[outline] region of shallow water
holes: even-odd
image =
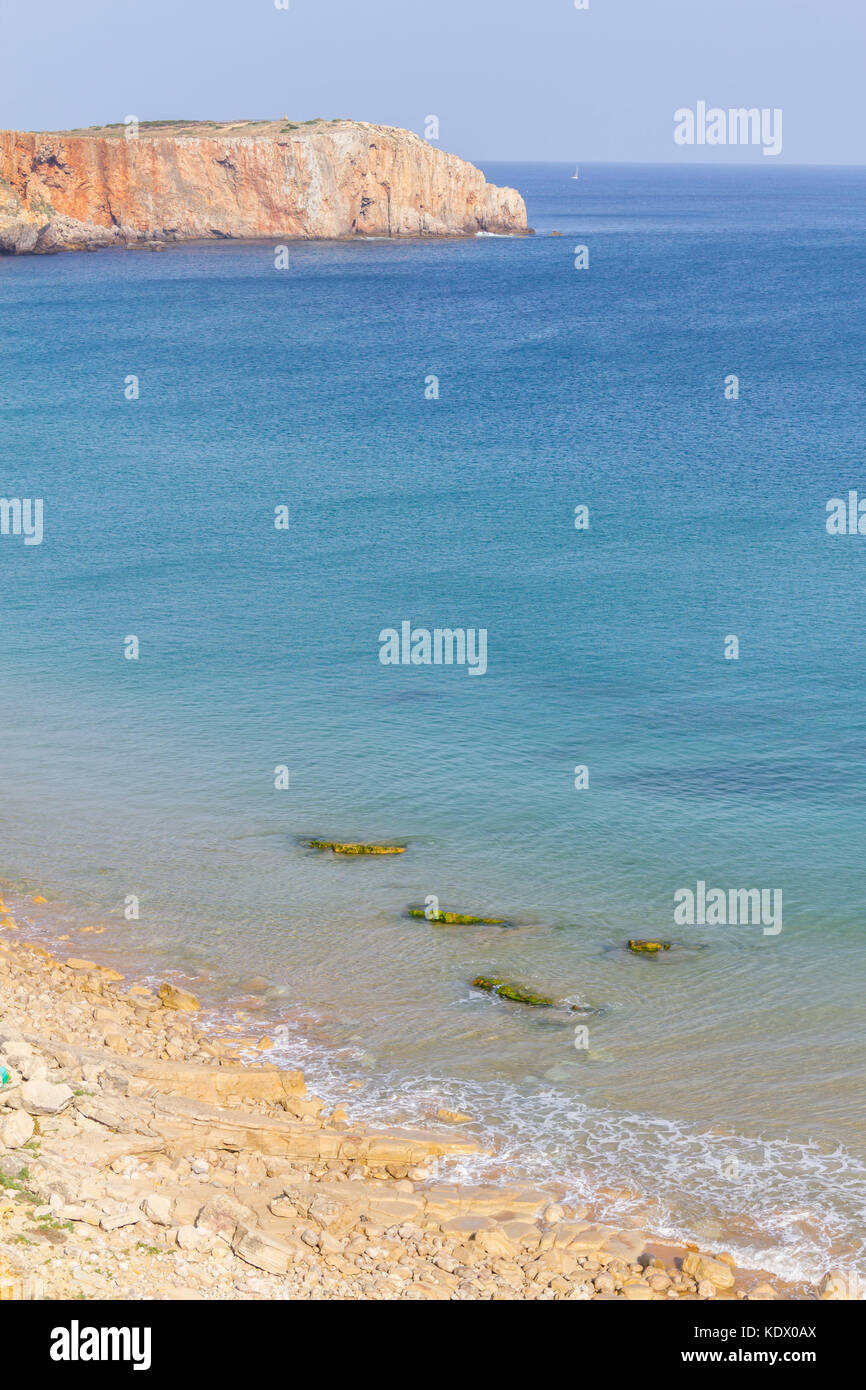
[[[3,495],[45,497],[45,541],[0,536],[4,872],[111,926],[99,946],[196,976],[213,1004],[245,994],[251,976],[270,982],[255,998],[324,1089],[367,1077],[358,1107],[412,1119],[441,1103],[470,1110],[502,1152],[534,1177],[559,1177],[571,1191],[627,1186],[661,1232],[717,1238],[791,1275],[855,1254],[863,1229],[866,1159],[858,1054],[863,1028],[863,537],[828,537],[824,504],[860,481],[864,175],[856,170],[609,168],[534,165],[487,170],[525,193],[536,238],[293,246],[289,272],[275,272],[272,247],[236,244],[0,261],[0,401],[5,445]],[[488,671],[380,664],[378,633],[407,619],[417,626],[487,628]],[[697,884],[782,890],[783,929],[675,925],[673,893]],[[583,1051],[568,1010],[528,1012],[470,989],[474,975],[495,973],[596,1008]],[[343,861],[304,848],[307,836],[407,842],[405,856]],[[437,926],[405,916],[431,893],[447,908],[510,919],[509,929]],[[675,947],[655,960],[630,955],[626,940],[660,934]],[[590,270],[573,269],[574,245],[590,246]],[[740,400],[724,400],[725,375],[741,376]],[[726,635],[739,635],[740,660],[723,659]],[[589,789],[574,790],[574,765],[589,765]],[[577,504],[590,506],[590,531],[572,525]],[[126,895],[140,898],[140,920],[123,920]],[[279,503],[291,508],[288,533],[272,524]],[[142,644],[138,662],[122,656],[127,634]],[[128,374],[140,376],[140,399],[123,398]],[[291,786],[275,790],[274,767],[285,764]],[[429,374],[440,379],[439,399],[424,399]]]

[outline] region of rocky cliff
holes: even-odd
[[[491,186],[477,168],[404,130],[342,120],[308,122],[142,123],[130,139],[125,126],[56,133],[0,131],[0,251],[22,253],[211,238],[329,238],[470,235],[480,232],[519,233],[527,231],[525,205],[516,190]]]

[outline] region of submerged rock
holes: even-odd
[[[670,950],[670,942],[647,939],[630,939],[628,942],[628,947],[632,952],[653,954],[663,950]]]
[[[329,850],[335,854],[350,855],[382,855],[399,854],[405,852],[405,846],[391,846],[371,844],[332,842],[321,840],[310,840],[306,842],[308,847],[322,851]]]
[[[428,920],[437,923],[463,925],[488,925],[507,926],[505,919],[492,919],[454,912],[439,910],[428,916],[426,909],[416,908],[409,908],[409,916]]]
[[[552,999],[499,979],[490,977],[478,976],[472,982],[473,986],[507,999],[537,1007],[553,1007],[554,1003]]]
[[[463,1124],[471,1122],[472,1117],[464,1112],[457,1111],[453,1111],[443,1107],[439,1107],[436,1111],[436,1118],[441,1121],[450,1124]]]
[[[512,1001],[535,1007],[545,1007],[565,1010],[585,1016],[602,1012],[602,1010],[593,1006],[560,1001],[506,981],[492,977],[477,976],[472,982],[472,986]]]

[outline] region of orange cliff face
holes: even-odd
[[[356,236],[436,236],[526,232],[526,209],[519,192],[490,185],[478,169],[407,131],[348,121],[316,121],[301,126],[262,122],[141,125],[135,138],[126,138],[123,126],[94,132],[42,133],[0,131],[0,251],[20,253],[208,238],[342,238]]]

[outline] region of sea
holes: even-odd
[[[216,1017],[272,1036],[276,1058],[304,1065],[313,1090],[376,1122],[429,1123],[439,1108],[465,1113],[482,1152],[442,1168],[460,1182],[516,1176],[547,1185],[609,1219],[720,1249],[793,1280],[863,1268],[866,1186],[862,1045],[866,1026],[866,538],[857,528],[864,469],[866,170],[759,165],[603,166],[484,164],[486,177],[523,193],[534,236],[291,244],[284,268],[268,242],[0,259],[0,415],[3,498],[42,500],[43,539],[0,534],[0,874],[24,928],[154,978],[186,981]],[[486,665],[382,663],[383,633],[403,625],[486,633]],[[776,919],[685,921],[683,902],[754,888],[781,907]],[[343,858],[308,848],[310,838],[405,845],[402,855]],[[472,987],[479,975],[515,982],[555,1001],[535,1009]],[[430,904],[506,925],[445,925],[408,913]],[[826,528],[835,498],[854,516],[842,535]],[[653,956],[629,950],[633,937],[670,943]]]

